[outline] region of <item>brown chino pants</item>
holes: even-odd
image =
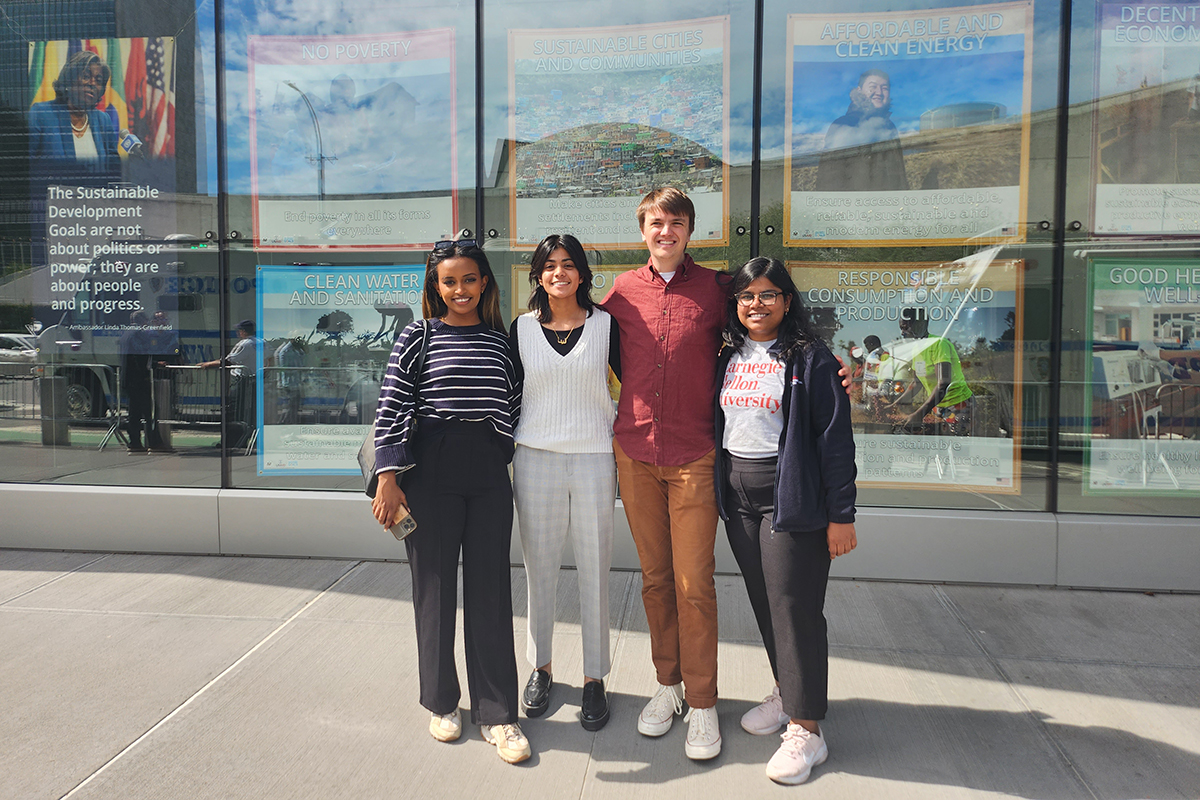
[[[718,516],[714,490],[714,452],[682,465],[661,467],[631,459],[614,439],[614,448],[622,501],[640,559],[643,576],[642,596],[651,636],[652,658],[660,685],[673,685],[683,681],[687,705],[697,708],[714,707],[717,697],[717,611],[714,579],[715,561],[714,548]]]

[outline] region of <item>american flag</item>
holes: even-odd
[[[167,67],[167,48],[162,37],[148,39],[145,52],[146,64],[146,95],[148,114],[150,151],[156,156],[173,156],[175,152],[175,101],[174,70]]]

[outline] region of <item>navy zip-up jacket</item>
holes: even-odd
[[[782,406],[784,423],[779,445],[774,487],[773,531],[804,532],[822,530],[831,522],[852,524],[855,520],[856,480],[855,448],[850,417],[850,403],[838,373],[841,366],[823,342],[817,341],[797,350],[786,366]],[[727,455],[722,449],[724,420],[718,391],[716,403],[716,442],[715,479],[718,508],[723,519],[728,520],[725,504],[725,463]],[[717,370],[718,387],[722,384],[726,368],[733,354],[732,348],[725,346],[719,355]],[[778,341],[770,350],[777,354]]]

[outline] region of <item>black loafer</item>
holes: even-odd
[[[588,731],[597,731],[605,726],[609,718],[609,709],[605,689],[602,681],[591,681],[584,684],[580,720],[583,728]]]
[[[529,718],[537,717],[545,713],[549,706],[550,691],[553,683],[551,675],[546,670],[537,669],[531,675],[525,687],[521,700],[521,704]]]

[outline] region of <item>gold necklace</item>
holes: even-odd
[[[569,329],[566,331],[564,336],[560,337],[558,331],[552,329],[552,330],[559,345],[566,345],[569,339],[573,329]]]

